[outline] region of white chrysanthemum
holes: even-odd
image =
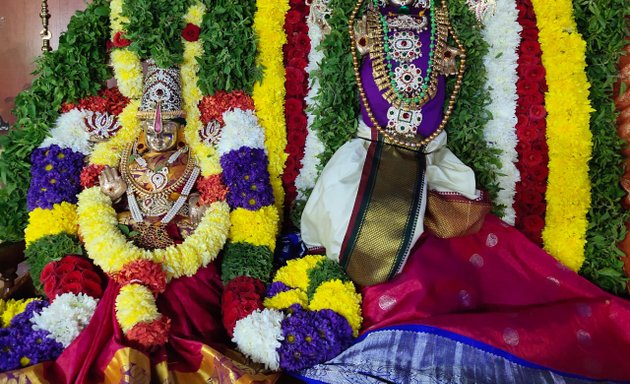
[[[69,148],[76,152],[87,155],[92,151],[89,140],[90,136],[87,132],[87,128],[85,124],[85,119],[87,112],[76,109],[70,111],[60,115],[57,120],[54,128],[50,130],[49,137],[44,140],[40,146],[40,148],[56,145],[63,148]]]
[[[52,303],[38,314],[34,314],[30,321],[33,325],[34,330],[47,330],[55,340],[67,347],[80,333],[89,323],[95,311],[98,301],[91,297],[82,293],[77,295],[70,293],[66,293],[56,297]]]
[[[517,73],[517,51],[520,40],[521,27],[517,21],[518,13],[515,0],[497,0],[495,12],[486,14],[484,18],[485,27],[482,31],[483,37],[489,45],[489,49],[484,59],[484,64],[487,71],[487,81],[485,85],[490,94],[491,102],[488,108],[492,115],[492,119],[484,126],[484,136],[490,146],[501,150],[499,157],[502,166],[497,171],[500,190],[494,203],[506,206],[502,219],[513,225],[515,221],[515,212],[513,208],[515,192],[515,185],[520,179],[520,174],[515,165],[517,159],[516,110],[517,94],[516,83],[518,78]]]
[[[223,119],[225,124],[221,132],[221,139],[217,147],[217,151],[221,156],[233,150],[236,150],[244,146],[252,148],[265,148],[265,141],[264,130],[260,125],[256,116],[253,111],[236,108],[237,109],[227,111],[223,113]]]
[[[325,148],[317,133],[312,130],[312,126],[314,121],[314,115],[308,111],[317,106],[316,96],[318,95],[320,88],[317,78],[310,76],[312,72],[318,70],[324,54],[321,50],[317,49],[324,37],[321,28],[315,23],[309,22],[309,35],[311,42],[311,49],[308,56],[309,62],[306,71],[309,75],[310,87],[305,100],[307,106],[307,135],[303,159],[301,161],[302,166],[300,172],[296,178],[295,183],[297,191],[297,200],[305,200],[309,190],[313,189],[319,175],[320,161],[320,155],[324,152]]]
[[[256,310],[246,317],[237,322],[234,328],[232,341],[236,343],[240,351],[256,362],[264,364],[268,369],[275,370],[279,370],[279,357],[277,350],[281,345],[283,338],[281,323],[284,318],[284,314],[278,310],[270,309]]]

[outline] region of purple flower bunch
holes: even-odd
[[[227,197],[227,201],[231,208],[234,209],[239,207],[250,210],[257,210],[264,206],[272,205],[273,201],[273,194],[270,183],[270,177],[267,169],[268,159],[263,149],[246,147],[244,146],[236,150],[230,151],[221,157],[220,162],[223,169],[223,176],[224,182],[229,190]]]
[[[34,314],[39,312],[49,304],[39,299],[28,304],[24,312],[15,316],[12,320],[9,327],[0,329],[0,372],[16,369],[44,361],[56,359],[64,349],[62,344],[49,337],[49,333],[43,330],[37,331],[33,330],[30,320]]]
[[[282,321],[282,328],[284,339],[278,351],[280,359],[280,367],[288,371],[297,371],[331,359],[349,347],[353,340],[351,327],[344,317],[329,309],[314,311],[306,310],[296,303],[289,308],[290,315]]]
[[[267,288],[266,293],[266,297],[269,298],[273,297],[279,293],[291,290],[292,288],[288,286],[282,282],[278,281],[271,283]]]
[[[80,174],[84,165],[84,155],[78,152],[75,152],[68,148],[62,148],[56,145],[45,148],[40,148],[33,150],[31,158],[31,174],[32,178],[27,197],[28,209],[32,210],[36,208],[51,209],[54,204],[64,202],[77,203],[77,195],[80,191]]]

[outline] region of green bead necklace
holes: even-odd
[[[431,74],[433,70],[433,59],[435,47],[435,37],[437,30],[437,23],[435,15],[435,11],[434,0],[430,0],[429,5],[431,24],[430,44],[428,66],[426,73],[423,79],[419,96],[411,98],[407,97],[397,86],[392,61],[390,50],[389,33],[389,29],[385,15],[379,12],[380,21],[382,26],[383,34],[383,47],[385,52],[389,78],[392,89],[397,97],[405,104],[419,103],[423,99],[426,94],[427,89],[429,85]],[[398,10],[402,13],[409,14],[409,7],[402,7]],[[377,10],[378,8],[378,0],[374,0],[374,4]]]

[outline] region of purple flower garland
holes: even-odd
[[[33,211],[35,208],[52,209],[53,205],[62,202],[77,203],[77,196],[80,191],[80,174],[84,164],[84,155],[67,148],[61,148],[55,145],[45,148],[39,148],[33,151],[31,158],[31,172],[32,178],[27,197],[28,209]]]
[[[329,309],[314,311],[306,310],[296,303],[289,308],[290,315],[282,321],[282,331],[285,340],[278,350],[281,368],[290,371],[295,371],[312,366],[331,359],[349,347],[353,339],[352,330],[348,322],[344,317]]]
[[[0,329],[0,372],[8,371],[35,364],[44,361],[56,359],[64,349],[62,344],[49,337],[50,333],[42,330],[38,331],[33,330],[30,320],[34,313],[38,313],[49,304],[45,301],[37,300],[28,304],[24,312],[15,316],[12,320],[9,327]]]
[[[270,177],[267,168],[268,161],[264,149],[252,148],[244,146],[236,150],[233,150],[223,155],[220,160],[223,171],[224,183],[229,189],[227,201],[232,209],[239,208],[243,208],[249,210],[257,210],[264,206],[272,205],[274,200],[270,182]]]

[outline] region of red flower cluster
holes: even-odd
[[[534,11],[530,0],[519,1],[518,8],[519,12],[518,21],[523,26],[522,40],[519,50],[518,70],[519,79],[517,83],[518,102],[517,113],[518,122],[516,128],[518,140],[517,151],[519,156],[517,166],[521,176],[521,181],[517,183],[514,208],[516,212],[516,227],[520,230],[530,239],[542,246],[542,233],[546,208],[545,198],[548,170],[548,151],[545,134],[546,130],[544,95],[547,89],[545,78],[545,70],[542,64],[541,57],[542,52],[538,40],[538,32]]]
[[[201,30],[200,27],[194,24],[190,23],[188,23],[184,29],[182,31],[182,36],[186,41],[193,42],[198,41]]]
[[[285,110],[285,116],[287,127],[287,146],[285,151],[288,155],[282,179],[286,193],[284,206],[289,207],[297,196],[295,181],[301,168],[300,162],[304,155],[304,150],[307,133],[307,118],[305,112],[305,104],[304,100],[308,91],[308,75],[305,69],[308,64],[308,55],[311,49],[306,20],[308,16],[309,9],[304,0],[290,0],[291,7],[286,16],[284,28],[287,35],[287,42],[283,48],[286,79],[285,84],[286,89]]]
[[[208,205],[217,201],[221,201],[225,200],[228,192],[228,188],[223,184],[222,180],[221,175],[211,175],[211,176],[199,178],[196,183],[196,187],[200,194],[200,198],[199,203],[203,205]]]
[[[220,91],[212,96],[204,96],[199,105],[201,116],[201,120],[204,125],[208,124],[212,120],[217,120],[222,126],[224,122],[222,117],[223,113],[229,110],[239,108],[243,110],[252,110],[255,108],[253,99],[243,91],[233,91],[229,93],[224,91]]]
[[[96,299],[102,297],[102,281],[93,264],[88,259],[78,256],[70,255],[65,257],[58,261],[50,262],[44,268],[40,276],[40,280],[44,286],[44,292],[48,298],[52,301],[59,295],[70,292],[75,294],[84,293]]]
[[[136,325],[127,332],[125,336],[130,341],[132,345],[142,350],[151,350],[164,344],[168,341],[168,337],[171,323],[170,319],[165,316],[161,316],[160,318],[151,322],[143,322]]]
[[[98,178],[100,174],[105,167],[104,165],[91,164],[86,167],[84,167],[80,175],[80,185],[85,189],[90,188],[99,184]]]
[[[165,291],[166,285],[166,275],[161,265],[148,260],[136,260],[129,263],[125,264],[123,269],[117,273],[112,275],[112,279],[122,286],[133,283],[142,284],[151,290],[156,295]]]
[[[116,33],[111,42],[112,47],[120,48],[129,46],[131,44],[131,40],[125,38],[123,33],[120,31]]]
[[[62,104],[61,113],[64,113],[76,108],[90,111],[103,113],[107,112],[114,115],[119,115],[129,102],[129,99],[121,94],[117,87],[112,88],[107,88],[98,92],[98,95],[84,98],[80,100],[77,104],[71,103],[66,103]]]
[[[237,321],[247,316],[251,313],[258,309],[263,309],[263,304],[262,300],[265,290],[265,286],[263,282],[254,278],[246,276],[240,276],[228,282],[223,292],[222,299],[222,304],[223,324],[230,337],[232,337],[234,328]]]

